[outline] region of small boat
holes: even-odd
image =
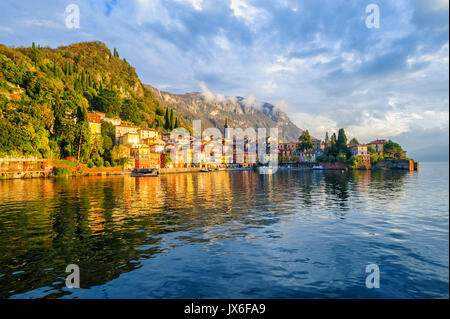
[[[274,172],[272,167],[268,166],[262,166],[258,167],[258,172],[261,174],[273,174]]]
[[[323,166],[321,165],[314,165],[312,169],[315,170],[323,170]]]
[[[210,172],[210,170],[208,169],[201,169],[200,172]]]
[[[146,168],[142,169],[133,169],[132,173],[131,174],[132,177],[145,177],[158,176],[159,174],[159,170],[156,168],[151,168],[147,169]]]

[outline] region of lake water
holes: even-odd
[[[279,171],[271,176],[248,172],[219,172],[166,175],[148,178],[133,178],[125,176],[0,181],[0,298],[449,298],[449,178],[448,163],[421,163],[419,172],[393,172]],[[69,263],[80,266],[81,289],[69,289],[65,287],[66,267]],[[366,288],[366,267],[369,263],[378,265],[380,272],[380,288]]]

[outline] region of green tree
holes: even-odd
[[[359,145],[359,141],[355,138],[352,138],[349,143],[350,147],[351,146]]]
[[[169,110],[170,109],[166,108],[166,112],[164,118],[164,129],[169,130],[170,128],[170,119]]]
[[[336,145],[336,134],[334,133],[333,132],[330,143],[331,144],[330,146]]]
[[[77,154],[71,154],[76,157],[78,161],[84,162],[88,160],[91,149],[91,134],[89,124],[89,119],[87,113],[86,107],[79,106],[77,112],[76,135],[73,144],[75,148],[71,151],[77,150]]]
[[[336,144],[337,146],[338,152],[347,153],[347,138],[345,132],[345,131],[342,127],[338,132],[338,136]]]
[[[130,121],[137,125],[141,126],[144,120],[145,120],[143,115],[139,109],[138,104],[134,99],[125,99],[122,104],[120,115],[121,119],[128,121]]]
[[[384,143],[383,150],[384,156],[385,158],[396,159],[406,159],[406,153],[399,144],[394,142],[390,139],[385,145]]]
[[[324,141],[325,147],[329,147],[330,146],[330,142],[328,133],[327,131],[325,135],[325,139]]]
[[[299,144],[299,149],[302,151],[308,150],[313,148],[313,143],[312,145],[311,137],[308,130],[304,130],[306,131],[303,131],[299,138],[300,146]]]
[[[121,145],[115,145],[111,151],[111,157],[112,161],[116,162],[116,163],[121,161],[122,159],[130,157],[129,156],[129,152],[127,148],[125,146]]]
[[[97,96],[93,98],[93,103],[94,109],[101,111],[112,117],[120,115],[121,109],[121,100],[118,94],[115,90],[107,89],[102,89]]]

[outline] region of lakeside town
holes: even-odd
[[[284,142],[271,136],[266,138],[264,145],[263,159],[259,159],[260,154],[256,151],[258,147],[258,141],[246,136],[240,148],[227,119],[224,124],[224,136],[216,137],[212,135],[204,137],[199,148],[194,152],[193,139],[190,135],[186,137],[168,132],[161,132],[153,128],[144,128],[122,120],[118,117],[108,117],[104,112],[92,111],[87,113],[92,144],[102,145],[110,139],[113,144],[109,155],[110,162],[98,156],[89,159],[86,164],[79,163],[79,158],[67,157],[61,160],[55,159],[23,158],[6,157],[0,158],[0,175],[2,179],[52,176],[113,174],[128,173],[133,170],[157,169],[163,173],[174,173],[219,170],[246,169],[256,168],[263,163],[275,163],[282,167],[306,169],[399,169],[418,170],[418,163],[406,157],[406,153],[398,144],[386,139],[376,139],[365,144],[359,143],[355,137],[348,142],[343,128],[339,130],[338,135],[334,133],[329,137],[327,132],[324,140],[312,138],[306,129],[296,142]],[[171,151],[181,145],[187,145],[187,152],[174,152],[177,158],[172,158]],[[77,118],[67,114],[67,119],[77,123]],[[217,145],[221,147],[219,162],[217,158]],[[171,115],[167,109],[166,116],[170,121]],[[270,150],[275,146],[276,152]],[[252,142],[256,145],[252,150]]]

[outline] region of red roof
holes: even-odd
[[[101,117],[97,114],[93,113],[89,113],[88,112],[89,122],[93,123],[91,122],[97,123],[101,123]]]
[[[384,139],[379,139],[375,140],[371,142],[367,143],[370,144],[385,144],[388,142]]]

